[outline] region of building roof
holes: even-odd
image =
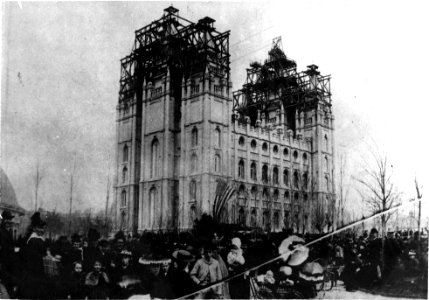
[[[15,192],[13,187],[7,176],[1,167],[0,168],[0,209],[2,210],[7,209],[17,213],[23,214],[24,213],[24,209],[18,204]]]

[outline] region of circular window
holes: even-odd
[[[253,139],[251,142],[251,148],[254,149],[256,148],[257,144],[256,140]]]
[[[262,145],[262,149],[263,151],[267,151],[268,147],[266,142],[265,141]]]
[[[276,144],[273,148],[273,151],[276,155],[278,152],[278,147]]]
[[[244,146],[245,142],[245,140],[243,136],[240,136],[239,141],[238,141],[240,146]]]
[[[293,156],[295,160],[298,158],[298,152],[296,150],[293,152]]]
[[[283,154],[286,158],[289,154],[289,152],[287,148],[284,148],[283,153]]]

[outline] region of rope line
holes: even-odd
[[[366,218],[352,223],[325,235],[303,245],[307,247],[317,243],[327,238],[339,233],[370,220],[395,211],[403,207],[421,202],[421,199],[415,199],[402,204],[398,205],[385,211],[378,213]],[[280,259],[284,255],[280,255],[276,257],[260,264],[256,266],[250,268],[242,272],[215,282],[207,286],[206,286],[199,290],[186,295],[180,297],[175,299],[183,299],[200,293],[208,290],[212,288],[236,278],[240,277],[244,275],[249,272],[256,270],[264,266],[274,262]]]

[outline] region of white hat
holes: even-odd
[[[237,246],[239,248],[241,248],[241,242],[240,238],[236,237],[231,240],[231,244]]]

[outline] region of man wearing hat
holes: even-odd
[[[4,210],[0,216],[1,220],[0,229],[0,277],[7,290],[9,295],[13,297],[15,288],[17,284],[16,269],[17,260],[16,259],[16,255],[14,251],[14,242],[11,230],[13,225],[12,220],[14,217],[9,210]]]
[[[174,298],[178,298],[186,295],[197,289],[197,287],[193,280],[190,278],[189,271],[188,267],[190,262],[194,259],[192,255],[189,251],[185,250],[175,250],[172,255],[174,266],[171,272],[172,283],[172,287],[174,295]]]

